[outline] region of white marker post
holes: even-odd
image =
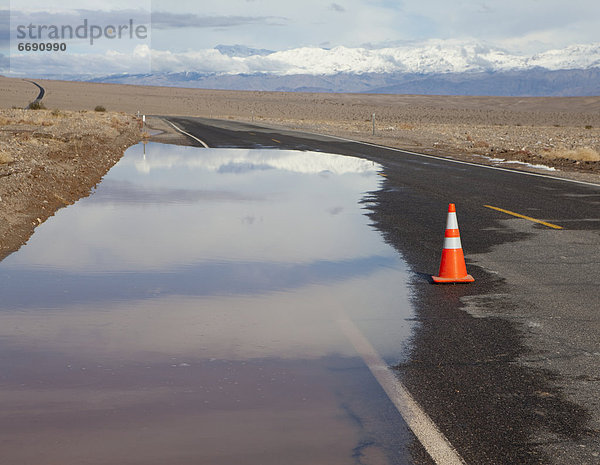
[[[375,136],[375,118],[376,114],[374,112],[372,115],[372,135]]]

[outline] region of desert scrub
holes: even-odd
[[[101,105],[97,105],[94,109],[94,111],[99,112],[105,112],[106,110],[106,108],[105,107]]]
[[[45,105],[41,102],[37,101],[33,101],[35,102],[31,102],[28,106],[28,109],[33,110],[42,110],[46,109]]]

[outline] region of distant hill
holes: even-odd
[[[115,75],[92,79],[96,82],[234,90],[280,91],[291,92],[331,92],[397,94],[521,96],[587,96],[600,95],[600,68],[555,70],[535,68],[524,70],[449,73],[344,73],[315,75],[309,74],[278,75],[262,73],[248,74],[206,74],[190,72],[176,73],[159,73],[136,75]]]

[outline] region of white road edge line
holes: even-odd
[[[437,465],[466,465],[466,463],[431,419],[387,365],[374,348],[352,321],[348,319],[337,320],[341,328],[366,364],[373,375],[384,390],[410,428]]]
[[[210,148],[205,142],[194,136],[184,131],[171,122],[167,120],[166,120],[174,129],[183,134],[195,140],[201,144],[204,148]]]
[[[503,171],[511,173],[531,176],[568,182],[595,187],[600,187],[600,184],[589,182],[575,180],[542,174],[523,171],[475,163],[425,154],[376,144],[367,142],[359,141],[332,135],[307,132],[303,133],[324,137],[328,137],[333,139],[365,145],[412,155],[438,160],[488,169]]]

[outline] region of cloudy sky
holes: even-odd
[[[597,25],[600,14],[600,3],[587,0],[509,0],[498,1],[478,0],[337,0],[330,2],[319,0],[292,2],[277,0],[223,0],[219,1],[171,0],[104,0],[100,2],[88,0],[13,0],[11,5],[8,0],[0,0],[0,9],[4,12],[0,21],[0,52],[8,56],[8,28],[13,35],[16,24],[64,24],[75,17],[84,17],[103,25],[123,22],[132,17],[141,22],[152,12],[151,41],[98,41],[93,48],[69,50],[94,55],[113,52],[127,54],[144,42],[154,50],[175,54],[208,49],[220,44],[241,44],[249,47],[278,51],[304,47],[332,48],[338,46],[376,48],[400,46],[436,39],[475,40],[516,53],[531,54],[572,45],[600,42]],[[48,55],[34,59],[51,65],[61,57]],[[8,11],[12,12],[10,24]]]
[[[154,39],[158,48],[176,48],[182,50],[195,45],[189,43],[191,37],[199,47],[206,48],[222,43],[228,44],[239,43],[253,47],[279,50],[304,46],[334,47],[339,45],[354,47],[369,45],[377,46],[412,40],[473,38],[525,53],[563,47],[573,43],[588,43],[598,41],[598,19],[600,15],[600,3],[587,0],[505,0],[501,1],[481,0],[338,0],[332,2],[317,0],[304,0],[300,2],[286,2],[279,0],[227,0],[216,2],[179,1],[172,7],[165,0],[154,0],[152,4],[154,15]]]

